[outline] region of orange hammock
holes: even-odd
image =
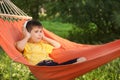
[[[76,58],[81,57],[86,57],[87,59],[88,60],[82,63],[73,64],[57,66],[34,66],[29,64],[19,51],[17,51],[14,45],[16,41],[20,40],[22,37],[21,31],[22,32],[21,28],[25,20],[13,21],[15,22],[9,21],[5,21],[2,19],[0,19],[0,45],[8,55],[11,59],[17,62],[24,64],[29,67],[31,71],[38,80],[72,80],[77,77],[86,73],[108,62],[120,56],[120,40],[118,40],[108,43],[100,45],[88,45],[75,43],[62,38],[56,35],[51,32],[50,32],[45,29],[44,28],[45,35],[61,43],[62,47],[60,49],[54,50],[50,56],[57,62],[60,63]]]

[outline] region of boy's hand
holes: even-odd
[[[42,39],[46,41],[52,45],[53,47],[54,45],[54,49],[60,48],[61,46],[62,45],[58,42],[44,35],[44,32],[42,32]]]
[[[31,35],[24,26],[23,28],[23,34],[25,37],[29,39],[31,36]]]
[[[44,41],[45,37],[44,32],[42,32],[42,38]]]

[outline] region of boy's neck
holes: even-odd
[[[42,41],[44,40],[40,40],[39,42],[34,42],[33,40],[29,39],[28,42],[31,43],[38,43]]]

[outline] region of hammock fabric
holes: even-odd
[[[44,28],[45,35],[55,40],[60,42],[62,46],[61,48],[53,51],[50,56],[57,62],[60,63],[76,58],[81,57],[86,57],[87,59],[87,61],[80,63],[66,65],[56,66],[36,66],[30,65],[27,61],[17,49],[16,51],[15,45],[14,47],[15,42],[21,39],[22,37],[22,33],[21,35],[22,30],[22,26],[25,21],[26,20],[13,21],[15,22],[9,21],[5,21],[2,19],[0,19],[0,44],[1,46],[11,59],[17,62],[24,64],[29,67],[29,68],[34,75],[38,80],[72,80],[77,77],[86,73],[116,58],[120,56],[120,40],[118,40],[104,44],[100,45],[92,45],[80,44],[69,41],[60,37],[45,29]]]

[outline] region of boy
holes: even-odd
[[[78,60],[79,60],[80,59],[75,59],[61,64],[59,64],[53,61],[53,59],[49,57],[49,55],[52,51],[54,49],[60,48],[61,46],[62,45],[58,42],[45,36],[43,30],[42,24],[40,22],[33,20],[29,21],[27,21],[24,25],[23,30],[24,38],[16,43],[16,47],[19,51],[23,52],[23,54],[27,60],[28,60],[30,64],[34,65],[45,66],[53,66],[67,64],[73,63],[77,61]],[[84,61],[86,59],[82,58],[79,58],[81,59],[80,60]]]

